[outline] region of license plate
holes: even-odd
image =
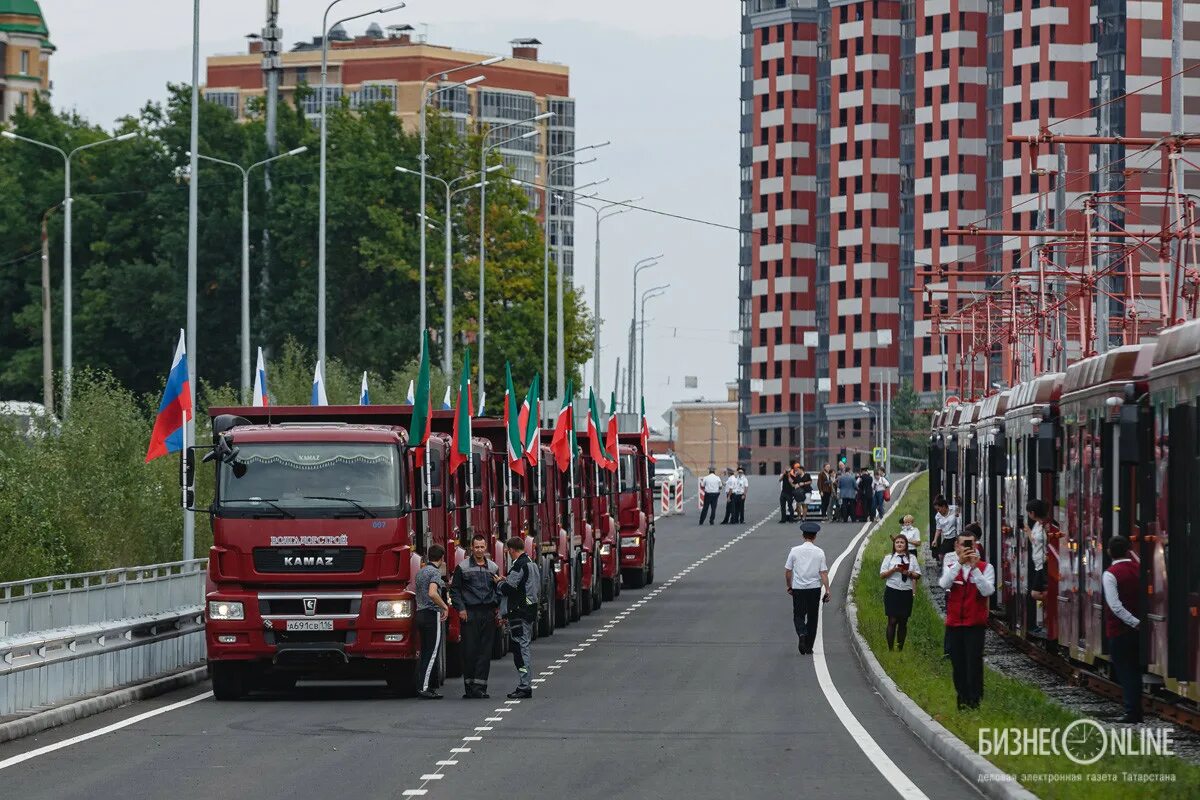
[[[286,631],[333,631],[333,620],[326,620],[316,619],[314,620],[286,620]]]

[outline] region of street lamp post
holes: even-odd
[[[629,396],[631,405],[636,395],[635,386],[637,382],[633,379],[638,375],[634,371],[634,364],[636,363],[638,346],[637,340],[638,324],[638,313],[637,300],[639,296],[637,290],[638,277],[641,271],[657,265],[659,259],[663,257],[662,253],[644,258],[635,263],[633,278],[633,284],[632,309],[634,337],[632,342],[635,352],[631,353],[630,375],[631,375]]]
[[[289,151],[257,162],[246,168],[234,162],[199,154],[200,159],[235,168],[241,173],[243,179],[242,194],[242,255],[241,278],[241,385],[243,402],[250,402],[251,383],[250,312],[249,199],[249,180],[251,172],[255,169],[281,159],[301,154],[307,151],[307,146],[302,146]]]
[[[593,348],[593,387],[600,387],[600,343],[602,323],[600,312],[600,233],[601,223],[606,219],[630,210],[629,205],[643,199],[639,197],[623,201],[593,205],[585,203],[575,203],[593,211],[595,218],[594,267],[594,292],[593,313],[595,317],[595,326]],[[621,206],[617,210],[607,213],[603,212],[616,206]]]
[[[868,404],[862,401],[858,401],[857,405],[869,412],[870,415],[875,418],[876,424],[875,428],[876,432],[876,438],[878,438],[882,422],[881,413],[877,411]]]
[[[424,176],[442,184],[445,192],[444,259],[444,295],[443,370],[448,376],[451,372],[453,328],[452,263],[452,198],[461,192],[481,188],[482,182],[477,182],[471,185],[455,189],[454,185],[464,180],[479,178],[479,173],[472,172],[466,175],[447,181],[439,177],[430,175]],[[418,176],[422,173],[397,165],[396,171],[405,174]],[[502,165],[494,165],[485,170],[486,174],[502,169]],[[425,230],[422,226],[422,237]]]
[[[639,397],[644,397],[644,362],[645,340],[645,309],[647,301],[664,295],[671,284],[660,285],[644,291],[641,298],[640,318],[640,331],[642,339],[637,348],[639,360],[637,385],[639,392]],[[635,336],[637,329],[635,327]]]
[[[83,151],[102,145],[131,139],[139,134],[135,131],[83,145],[68,152],[56,146],[5,130],[0,133],[4,138],[31,144],[55,151],[64,159],[64,183],[63,276],[63,394],[62,411],[64,419],[69,411],[71,398],[73,359],[73,301],[72,236],[73,202],[71,176],[71,163],[74,156]]]
[[[427,91],[428,83],[438,77],[445,79],[448,75],[468,69],[486,67],[504,60],[504,56],[496,56],[475,63],[463,65],[431,74],[422,81],[419,114],[419,127],[420,149],[419,161],[421,182],[419,207],[424,214],[426,206],[427,159],[426,150],[427,137],[426,120],[426,109],[429,98],[433,95],[450,89],[469,86],[483,81],[486,76],[477,76],[441,87],[432,93]],[[419,330],[423,332],[426,327],[426,233],[423,225],[420,230],[420,260],[419,264],[420,286],[420,299]]]
[[[478,345],[479,404],[481,411],[485,394],[485,306],[486,228],[486,180],[480,186],[479,252]],[[480,173],[486,171],[488,154],[494,149],[516,141],[532,138],[541,132],[535,128],[517,136],[495,142],[489,145],[485,143],[481,148]],[[554,112],[547,111],[526,119],[503,124],[489,129],[488,134],[514,126],[529,124],[554,117]]]
[[[386,13],[404,8],[404,3],[364,12],[343,18],[332,25],[328,25],[328,14],[341,0],[334,0],[326,7],[322,20],[321,75],[319,105],[319,135],[320,139],[318,249],[318,362],[325,365],[326,353],[326,172],[327,131],[326,108],[327,104],[328,36],[330,30],[344,23],[369,15]],[[192,151],[196,151],[198,145],[193,136]]]

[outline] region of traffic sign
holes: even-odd
[[[875,464],[885,463],[887,460],[887,448],[883,447],[875,447],[872,452],[873,456],[873,460]]]

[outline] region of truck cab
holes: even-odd
[[[619,452],[620,468],[618,472],[620,484],[615,499],[620,538],[621,566],[626,584],[634,588],[651,584],[654,579],[654,524],[652,477],[650,462],[642,450],[639,437],[633,433],[620,436]],[[614,482],[618,474],[613,474]]]

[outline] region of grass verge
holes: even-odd
[[[917,590],[904,651],[889,651],[886,646],[882,580],[878,579],[878,565],[891,548],[889,536],[898,529],[901,516],[912,513],[920,530],[928,530],[928,475],[921,475],[915,480],[881,530],[872,535],[864,552],[862,570],[852,589],[857,606],[859,629],[879,662],[898,687],[953,734],[978,753],[981,728],[1006,729],[1063,728],[1082,716],[1057,705],[1037,688],[986,668],[984,702],[978,710],[957,711],[950,663],[942,654],[944,624],[924,589]],[[1038,796],[1050,800],[1068,799],[1105,800],[1123,798],[1179,798],[1200,796],[1200,768],[1172,756],[1106,755],[1092,765],[1078,765],[1063,755],[987,755],[988,759]],[[923,580],[936,579],[935,575],[926,575]]]

